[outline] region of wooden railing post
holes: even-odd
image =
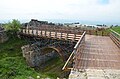
[[[67,32],[65,40],[66,39],[67,41],[68,37],[68,34]]]
[[[26,28],[24,29],[25,31],[25,35],[26,33]]]
[[[102,30],[102,37],[104,33]]]
[[[74,34],[73,40],[74,42],[76,38],[76,34]]]
[[[50,33],[49,34],[50,39],[51,37],[51,31],[49,31]]]
[[[42,35],[42,29],[41,31],[41,37]]]
[[[38,29],[36,29],[36,34],[38,37]]]
[[[33,27],[32,29],[32,36],[33,34]]]
[[[57,32],[55,30],[55,38],[57,38]]]
[[[30,34],[30,29],[28,27],[28,34]]]
[[[62,31],[61,34],[60,39],[62,39]]]
[[[97,29],[95,32],[96,32],[96,35],[98,35]]]
[[[45,37],[47,37],[46,34],[46,29],[45,32]]]
[[[91,35],[91,30],[89,30],[89,34]]]

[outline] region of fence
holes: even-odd
[[[90,35],[94,35],[103,36],[108,36],[109,35],[109,31],[107,30],[99,30],[101,31],[97,30],[86,30],[86,33]]]
[[[116,45],[120,48],[120,34],[119,34],[113,30],[111,30],[110,37]]]
[[[70,40],[74,41],[78,41],[81,36],[81,33],[70,31],[60,30],[56,30],[50,29],[52,30],[48,29],[28,29],[22,28],[21,30],[21,34],[29,35],[30,36],[43,37],[51,38],[60,39]]]

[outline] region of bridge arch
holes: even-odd
[[[60,47],[50,46],[43,48],[41,51],[43,55],[51,52],[54,50],[57,52],[55,53],[59,53],[58,54],[63,61],[66,61],[67,55],[67,53],[63,51]]]

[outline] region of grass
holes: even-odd
[[[46,62],[46,65],[44,67],[42,72],[45,74],[50,76],[54,78],[60,77],[63,78],[65,73],[66,72],[62,71],[62,68],[64,64],[62,60],[59,58],[54,58],[50,60],[49,60],[47,64]],[[41,72],[40,70],[39,72]],[[55,62],[56,62],[56,63],[55,64]],[[53,63],[54,63],[54,64],[53,65]]]
[[[27,79],[28,77],[32,77],[36,79],[36,78],[38,75],[42,78],[51,78],[53,79],[61,75],[64,72],[61,69],[64,63],[58,58],[49,60],[48,62],[42,71],[41,70],[37,70],[37,72],[34,68],[30,68],[29,65],[28,67],[25,60],[22,55],[21,50],[21,46],[25,45],[26,43],[25,41],[18,38],[12,39],[14,38],[12,38],[7,41],[7,42],[0,44],[0,79]]]
[[[22,58],[21,47],[22,45],[26,44],[25,41],[21,40],[17,38],[13,39],[9,39],[7,42],[0,44],[0,78],[3,79],[25,79],[29,77],[30,76],[35,78],[37,75],[40,75],[34,71],[35,70],[27,66],[25,61],[23,57]]]
[[[111,28],[118,33],[120,34],[120,26],[116,27]]]
[[[97,35],[102,36],[102,32],[103,32],[103,36],[106,36],[110,34],[108,33],[112,32],[110,30],[111,28],[108,29],[100,31],[97,31]],[[112,30],[113,30],[120,34],[120,26],[116,27],[113,27]],[[96,30],[91,30],[91,34],[94,35],[96,35]]]

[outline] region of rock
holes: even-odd
[[[40,76],[37,76],[37,79],[40,79]]]

